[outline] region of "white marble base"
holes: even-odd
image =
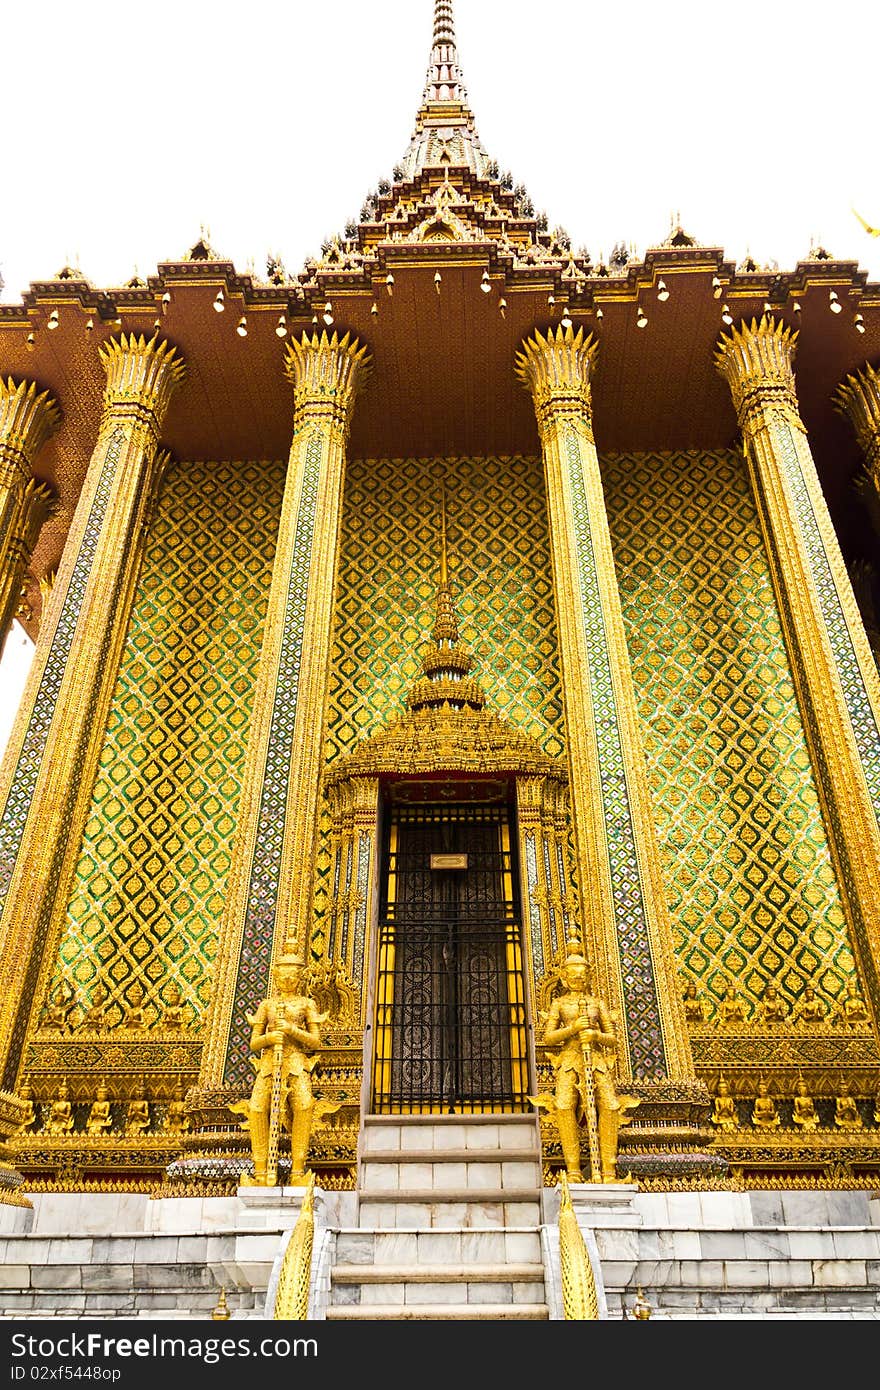
[[[35,1214],[32,1206],[28,1208],[4,1204],[0,1204],[0,1235],[11,1234],[25,1234],[33,1228]]]
[[[595,1184],[590,1183],[570,1184],[569,1188],[572,1204],[579,1223],[582,1227],[602,1226],[607,1227],[636,1227],[642,1225],[643,1217],[636,1202],[639,1192],[637,1185],[621,1183]],[[560,1187],[543,1189],[542,1200],[543,1221],[550,1223],[558,1222],[561,1194]]]

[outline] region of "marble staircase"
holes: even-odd
[[[409,1320],[547,1320],[549,1316],[541,1235],[542,1207],[540,1139],[536,1119],[522,1115],[434,1116],[366,1117],[362,1135],[357,1226],[335,1232],[325,1317],[329,1320],[378,1319]]]

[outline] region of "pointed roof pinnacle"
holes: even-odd
[[[485,703],[485,697],[478,680],[471,676],[474,663],[470,652],[461,644],[454,602],[449,584],[445,485],[441,481],[440,490],[441,520],[441,540],[440,569],[435,622],[430,643],[423,657],[421,674],[412,687],[407,702],[409,710],[443,707],[481,709]]]
[[[444,42],[455,43],[455,37],[453,11],[453,0],[435,0],[434,39],[434,46]]]
[[[433,44],[424,97],[424,105],[448,102],[456,102],[467,106],[467,93],[464,87],[457,53],[452,0],[435,0]]]
[[[440,576],[437,596],[436,619],[432,635],[434,643],[439,646],[445,642],[457,647],[459,640],[459,633],[454,604],[449,586],[447,540],[447,531],[445,487],[441,482],[441,541]]]
[[[489,161],[479,141],[460,66],[456,42],[452,0],[435,0],[432,47],[422,104],[417,116],[415,133],[402,163],[405,179],[414,180],[424,169],[447,166],[468,168],[478,177],[485,177]]]

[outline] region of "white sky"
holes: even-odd
[[[391,172],[406,148],[422,92],[432,36],[433,0],[250,0],[247,5],[193,0],[78,0],[7,1],[0,24],[0,128],[5,134],[0,180],[0,299],[17,302],[31,281],[49,277],[70,259],[98,286],[112,286],[183,254],[205,225],[218,254],[262,274],[267,252],[278,252],[291,272],[358,213],[366,193]],[[458,52],[483,145],[529,189],[535,204],[596,257],[622,239],[640,253],[664,240],[676,211],[690,233],[739,261],[746,253],[791,270],[815,240],[880,280],[880,239],[866,235],[850,209],[880,227],[876,55],[880,41],[880,5],[874,0],[713,0],[597,2],[593,0],[455,0]],[[0,669],[0,702],[10,653],[21,633],[17,628]],[[6,701],[18,699],[19,676],[12,678]]]
[[[217,251],[245,271],[250,259],[261,273],[271,249],[293,270],[358,212],[365,194],[403,155],[421,95],[432,35],[433,0],[248,1],[151,0],[147,6],[116,0],[42,0],[4,5],[0,29],[0,129],[5,133],[0,210],[0,258],[7,301],[74,258],[94,283],[111,286],[183,253],[206,224]],[[853,204],[872,225],[880,225],[876,62],[880,17],[877,0],[678,0],[662,7],[654,0],[554,0],[455,0],[459,54],[483,144],[556,222],[595,255],[621,239],[643,251],[664,238],[675,210],[691,233],[740,260],[745,252],[792,269],[816,237],[836,256],[855,259],[880,280],[880,239],[869,238],[849,211]]]

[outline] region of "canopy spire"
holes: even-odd
[[[441,479],[440,487],[441,529],[440,587],[448,588],[448,567],[447,534],[446,501],[445,484]]]
[[[435,622],[431,641],[423,655],[421,673],[411,689],[407,702],[410,709],[438,708],[447,704],[455,708],[481,709],[485,703],[485,697],[478,680],[471,675],[474,665],[472,655],[460,642],[457,618],[449,580],[446,498],[445,484],[440,480],[440,560]]]
[[[432,46],[422,104],[417,116],[415,132],[402,164],[405,179],[413,180],[424,170],[445,166],[462,167],[479,177],[485,177],[489,162],[478,138],[460,66],[456,41],[452,0],[435,0]]]

